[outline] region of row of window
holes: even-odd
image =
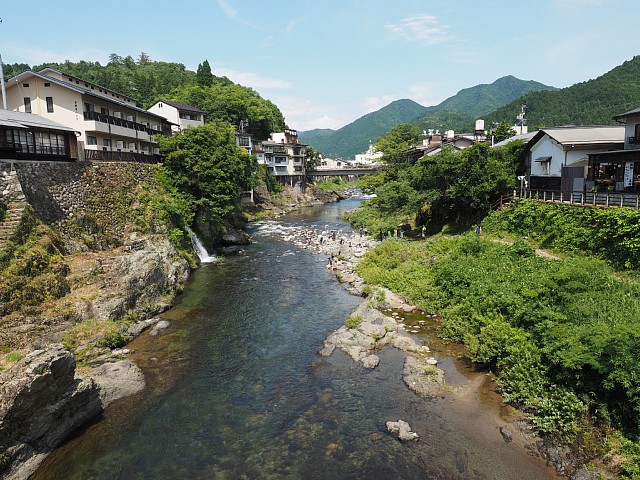
[[[118,151],[124,150],[126,149],[133,152],[137,151],[136,144],[135,142],[116,141],[115,146]],[[111,139],[103,138],[102,143],[103,149],[111,149],[114,145]],[[87,145],[98,146],[98,138],[95,136],[87,136]],[[140,149],[144,152],[149,152],[149,147],[144,144]]]
[[[47,111],[48,113],[52,113],[54,112],[54,108],[53,97],[48,96],[46,99]],[[31,101],[31,97],[24,97],[24,102],[25,112],[28,113],[32,113]]]
[[[25,153],[51,154],[67,156],[67,147],[64,135],[46,132],[37,132],[21,129],[9,129],[5,131],[5,139],[7,144],[19,147],[19,150]]]

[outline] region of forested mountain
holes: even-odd
[[[394,127],[403,123],[417,124],[421,129],[456,130],[469,129],[476,119],[517,98],[530,91],[555,89],[537,82],[520,80],[512,76],[505,76],[490,84],[483,84],[464,89],[436,106],[424,107],[411,100],[398,100],[375,112],[371,113],[336,131],[330,130],[314,130],[299,133],[302,142],[310,145],[326,155],[350,158],[366,150],[370,141],[374,142]],[[515,114],[511,115],[515,121]]]
[[[520,80],[513,76],[505,76],[490,84],[482,84],[461,90],[455,95],[445,100],[437,106],[428,107],[426,112],[415,123],[423,129],[432,129],[447,130],[452,129],[456,131],[464,130],[469,131],[473,128],[474,121],[479,118],[516,99],[529,92],[546,91],[555,90],[555,87],[551,87],[535,81]],[[519,107],[517,112],[502,120],[508,122],[515,121],[516,114],[521,112]]]
[[[8,78],[29,69],[37,71],[48,66],[134,98],[142,108],[147,108],[160,99],[179,101],[203,110],[207,121],[224,120],[234,125],[245,119],[249,120],[249,131],[261,139],[267,139],[270,132],[283,130],[285,126],[284,118],[278,107],[271,102],[262,98],[252,89],[235,84],[226,77],[219,77],[212,74],[210,65],[206,59],[199,66],[197,72],[187,70],[184,64],[153,61],[145,53],[141,53],[137,59],[111,54],[108,63],[103,66],[99,62],[87,61],[56,63],[48,63],[31,67],[26,64],[12,64],[4,66],[4,76]]]
[[[520,111],[521,105],[526,104],[526,115],[529,129],[545,126],[576,125],[601,125],[614,124],[612,116],[640,107],[640,56],[637,56],[597,78],[583,82],[555,91],[530,92],[484,117],[489,125],[493,122],[509,121]]]
[[[301,142],[312,146],[317,150],[325,155],[346,158],[352,158],[357,154],[366,151],[370,141],[374,142],[380,136],[399,124],[413,122],[424,112],[426,108],[411,100],[406,99],[395,101],[377,111],[368,114],[337,130],[323,129],[298,132]]]

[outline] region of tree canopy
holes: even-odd
[[[403,152],[412,146],[418,145],[422,139],[422,131],[418,126],[410,124],[400,124],[393,128],[383,137],[376,141],[375,148],[383,153],[383,161],[392,164],[404,161],[404,157]]]
[[[171,172],[175,186],[182,192],[190,196],[196,206],[211,219],[228,219],[240,211],[239,191],[256,185],[257,160],[244,149],[237,147],[235,141],[235,128],[226,121],[216,121],[200,127],[192,127],[177,135],[169,138],[163,137],[158,138],[162,152],[165,156],[165,168]]]
[[[200,109],[206,113],[205,121],[223,120],[237,126],[241,120],[249,120],[249,131],[259,139],[267,139],[271,132],[281,131],[286,127],[284,116],[275,104],[262,98],[257,92],[250,88],[235,84],[227,78],[213,75],[208,61],[204,60],[198,67],[198,72],[188,71],[183,64],[166,62],[154,61],[145,52],[140,52],[137,61],[131,56],[123,57],[114,53],[110,55],[108,65],[102,65],[98,62],[87,61],[55,63],[49,63],[33,66],[33,70],[37,71],[48,66],[136,99],[141,107],[147,108],[160,99],[179,101]],[[26,64],[5,65],[4,71],[7,78],[11,77],[31,68]]]

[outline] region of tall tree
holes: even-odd
[[[208,60],[205,59],[202,63],[198,65],[196,76],[196,80],[199,85],[204,86],[212,86],[214,79]]]
[[[506,139],[516,135],[516,131],[512,128],[510,124],[505,122],[501,122],[495,128],[492,133],[493,138],[495,142],[499,142]]]
[[[376,149],[380,151],[384,154],[383,159],[384,162],[393,164],[402,162],[404,159],[403,152],[411,146],[419,144],[422,137],[422,131],[418,126],[410,124],[400,124],[393,128],[383,137],[378,140],[375,145]]]

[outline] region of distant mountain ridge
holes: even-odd
[[[399,124],[414,123],[425,129],[431,128],[443,130],[453,129],[458,130],[471,123],[477,118],[495,110],[528,92],[556,89],[534,81],[524,81],[512,76],[505,76],[490,84],[483,84],[464,89],[435,106],[425,107],[409,99],[397,100],[375,112],[370,113],[335,131],[326,129],[299,132],[301,142],[312,146],[325,155],[346,158],[351,158],[367,149],[369,144]]]
[[[526,104],[526,116],[529,130],[544,127],[567,125],[604,125],[615,124],[614,116],[640,107],[640,56],[636,56],[596,78],[554,91],[529,92],[484,117],[489,124],[511,118],[520,111],[521,105]]]
[[[320,129],[298,132],[300,140],[303,144],[307,144],[326,155],[344,158],[352,158],[357,154],[363,152],[368,148],[369,142],[373,142],[379,137],[399,124],[415,122],[427,109],[412,100],[404,99],[395,101],[377,111],[367,114],[351,123],[337,130],[325,129]]]

